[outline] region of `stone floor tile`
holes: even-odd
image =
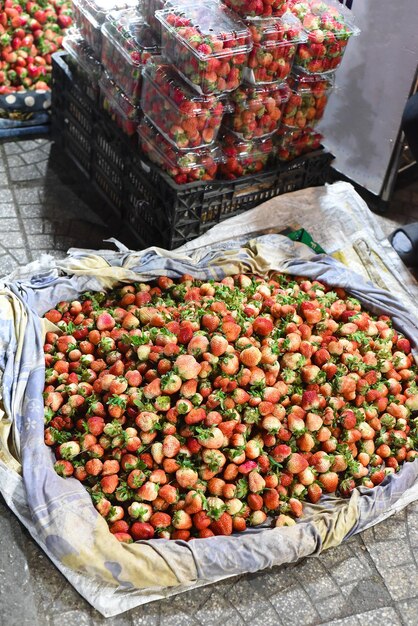
[[[23,182],[35,180],[40,178],[41,176],[37,166],[34,165],[28,166],[25,165],[20,167],[14,167],[9,170],[9,174],[11,182]],[[0,185],[1,183],[1,177],[0,179]]]
[[[1,199],[2,190],[1,188],[9,186],[8,185],[8,177],[6,172],[4,171],[5,172],[0,172],[0,197]]]
[[[130,618],[132,626],[160,626],[160,602],[153,602],[134,609],[127,614]]]
[[[347,615],[374,610],[379,608],[383,604],[391,605],[391,597],[382,578],[376,575],[357,583],[352,588],[350,594],[346,596],[344,606],[341,607],[341,612],[345,611]]]
[[[323,623],[319,626],[362,626],[362,623],[358,620],[356,616],[350,616],[344,618],[326,622],[327,623]]]
[[[389,606],[384,606],[375,610],[364,613],[357,614],[357,617],[362,626],[376,626],[376,624],[390,624],[390,626],[403,626],[399,616],[395,610],[395,609]]]
[[[0,203],[0,219],[3,220],[3,218],[12,218],[16,216],[17,215],[16,210],[14,204],[10,203]],[[0,191],[0,195],[1,197],[1,193]]]
[[[396,603],[396,607],[398,612],[401,617],[402,623],[405,626],[417,626],[418,622],[418,598],[412,598],[405,601]]]
[[[228,619],[236,623],[238,619],[241,626],[244,626],[244,621],[231,602],[222,596],[214,587],[209,598],[194,614],[196,621],[206,626],[217,626],[221,623],[227,623]]]
[[[418,571],[415,565],[408,565],[398,568],[389,568],[386,570],[381,572],[383,579],[392,599],[395,601],[405,600],[416,596],[418,587]]]
[[[10,189],[0,188],[0,202],[1,204],[6,203],[12,203],[13,201],[13,197],[12,193]]]
[[[401,539],[397,540],[381,541],[377,543],[366,542],[367,549],[375,565],[380,572],[386,568],[398,567],[400,565],[404,565],[408,563],[412,563],[414,559],[411,553],[411,547],[409,541],[406,539]],[[404,531],[406,535],[405,528]]]
[[[7,155],[6,159],[8,167],[11,168],[20,167],[25,165],[25,161],[26,160],[22,159],[22,156],[17,154],[12,154],[14,155]]]
[[[287,626],[299,626],[302,624],[305,626],[313,626],[320,621],[316,608],[300,585],[295,585],[270,597],[270,601],[279,615],[283,623]]]
[[[336,586],[335,582],[319,559],[307,559],[297,567],[295,574],[299,582],[303,587],[313,602],[320,604],[320,601],[334,595],[336,591]]]
[[[0,234],[2,234],[6,232],[19,231],[20,229],[20,224],[19,220],[15,217],[2,217],[0,223]]]
[[[344,560],[332,568],[328,570],[336,582],[341,585],[345,583],[364,580],[369,577],[372,572],[371,568],[367,563],[361,562],[357,556],[353,556]]]
[[[315,603],[315,608],[319,615],[319,620],[316,624],[321,624],[325,621],[329,621],[333,619],[339,619],[343,615],[349,615],[351,611],[346,609],[346,605],[342,601],[341,595],[335,595],[323,599]]]
[[[91,626],[90,615],[84,611],[78,610],[69,611],[57,616],[53,616],[50,622],[51,626],[61,626],[64,622],[68,626]]]
[[[0,278],[8,274],[17,268],[19,265],[18,261],[8,254],[3,254],[5,255],[0,255]]]

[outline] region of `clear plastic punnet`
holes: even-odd
[[[128,98],[117,86],[104,71],[99,81],[101,106],[110,116],[116,124],[123,132],[129,136],[134,136],[138,126],[141,114],[141,109],[133,104]]]
[[[83,73],[84,78],[97,82],[101,74],[101,67],[100,63],[95,57],[91,48],[83,37],[78,29],[74,28],[68,30],[63,40],[63,47],[69,56],[69,64],[71,68],[76,68],[76,71]]]
[[[276,85],[263,85],[259,86],[243,83],[237,90],[230,95],[230,106],[233,110],[224,117],[224,126],[241,138],[247,140],[268,136],[275,133],[280,126],[283,110],[289,97],[289,89],[286,84]]]
[[[161,22],[163,55],[198,92],[206,94],[229,92],[237,88],[242,80],[243,69],[246,64],[252,45],[250,33],[245,24],[235,14],[222,4],[212,0],[202,3],[193,3],[187,2],[170,6],[156,13],[157,19]]]
[[[72,0],[75,24],[79,27],[80,32],[92,49],[96,57],[100,60],[102,42],[101,27],[105,20],[108,13],[112,11],[126,9],[132,7],[136,7],[138,3],[137,0]]]
[[[225,107],[220,98],[214,95],[201,95],[195,92],[181,77],[172,66],[164,63],[160,57],[156,57],[148,62],[143,71],[143,81],[141,101],[141,106],[144,113],[164,136],[169,141],[178,149],[184,149],[197,148],[212,144],[216,139],[222,119]]]
[[[256,139],[248,141],[239,138],[233,133],[226,131],[222,138],[221,145],[226,161],[219,166],[219,177],[229,179],[235,179],[243,176],[254,175],[264,170],[274,153],[274,145],[271,137]]]
[[[254,44],[252,50],[249,55],[248,64],[244,72],[245,80],[257,84],[263,84],[284,81],[291,71],[298,45],[306,41],[307,37],[302,27],[300,20],[292,14],[288,12],[280,18],[258,19],[248,19],[246,23],[250,30]]]
[[[323,1],[319,0],[293,0],[290,9],[300,19],[307,35],[307,41],[299,45],[294,63],[307,72],[316,73],[333,72],[340,65],[350,37],[358,35],[360,31],[354,22],[352,12],[342,5],[332,0]]]
[[[278,132],[274,137],[274,141],[276,148],[277,157],[279,161],[290,161],[304,154],[318,150],[321,146],[323,136],[312,128],[308,127],[303,129],[290,128],[282,125]]]
[[[282,121],[286,126],[301,129],[307,127],[315,127],[323,117],[330,93],[332,92],[334,85],[334,76],[330,74],[309,74],[295,69],[289,77],[288,82],[290,90],[290,95],[284,109]]]
[[[213,180],[216,176],[219,164],[224,161],[224,155],[217,144],[204,148],[186,151],[177,149],[158,132],[148,119],[144,118],[138,127],[139,143],[142,153],[169,175],[179,185],[198,181]]]
[[[159,53],[159,47],[150,29],[145,23],[141,13],[137,9],[112,13],[102,27],[103,40],[102,47],[102,63],[105,69],[114,81],[134,104],[140,103],[142,68],[151,56]]]
[[[253,17],[260,18],[276,16],[280,16],[284,14],[288,7],[288,0],[223,0],[227,6],[234,10],[239,15],[244,18]]]

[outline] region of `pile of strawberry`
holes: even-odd
[[[247,274],[204,282],[185,275],[177,283],[164,276],[152,284],[125,285],[107,293],[85,293],[77,301],[61,302],[45,316],[61,330],[46,333],[45,441],[56,453],[55,469],[61,476],[72,476],[84,483],[95,505],[117,539],[124,542],[155,537],[187,540],[244,531],[248,526],[289,525],[303,513],[303,501],[318,502],[324,492],[348,496],[356,486],[375,487],[404,462],[417,458],[418,431],[414,414],[418,409],[417,369],[414,364],[409,341],[395,330],[388,316],[372,317],[342,289],[331,289],[317,281],[276,274],[269,280]]]
[[[0,18],[0,95],[34,89],[49,90],[52,67],[51,55],[61,48],[62,41],[65,30],[72,24],[71,11],[71,3],[67,0],[40,0],[36,2],[29,0],[5,0],[1,3]]]
[[[165,56],[182,76],[191,83],[194,88],[205,94],[212,94],[233,91],[241,84],[243,70],[248,58],[248,53],[251,48],[250,34],[243,24],[234,19],[231,12],[222,5],[211,3],[204,5],[198,5],[191,11],[191,5],[187,5],[187,10],[183,11],[179,6],[159,12],[157,16],[162,20],[162,44]],[[223,23],[231,32],[222,32]],[[242,32],[234,32],[233,28],[242,29]],[[218,23],[224,17],[224,22]]]
[[[224,0],[225,4],[231,8],[242,17],[253,17],[264,18],[274,16],[281,16],[286,11],[288,2],[285,0]]]
[[[274,139],[277,150],[277,158],[281,161],[290,161],[302,155],[316,150],[320,148],[323,139],[323,135],[317,132],[313,128],[309,127],[294,129],[286,127],[282,125]]]
[[[273,153],[273,140],[269,137],[250,140],[242,140],[236,135],[230,132],[226,132],[223,137],[221,145],[226,160],[219,165],[220,177],[231,180],[242,176],[246,176],[260,172],[264,169]]]
[[[223,102],[213,95],[202,96],[192,91],[188,84],[182,80],[170,65],[148,63],[143,73],[143,83],[141,101],[142,110],[157,128],[162,133],[179,149],[196,148],[212,144],[216,138],[221,124],[224,110]]]
[[[304,28],[308,33],[308,41],[299,45],[294,63],[312,73],[318,73],[335,70],[340,64],[349,39],[355,30],[347,21],[339,9],[319,0],[295,0],[290,7],[292,11],[302,22]]]
[[[257,83],[270,83],[284,80],[289,76],[298,46],[301,42],[305,41],[305,36],[302,32],[302,23],[291,14],[287,14],[280,20],[253,20],[248,22],[249,27],[254,44],[249,56],[247,75],[251,76],[251,81]]]
[[[204,180],[213,180],[216,176],[219,162],[225,159],[217,145],[204,147],[190,151],[177,149],[159,133],[156,130],[148,120],[144,117],[138,128],[139,140],[139,144],[142,151],[152,162],[159,166],[179,185]]]
[[[244,84],[231,95],[230,101],[234,112],[226,116],[224,122],[225,126],[229,128],[244,139],[252,139],[258,137],[262,137],[274,133],[279,125],[283,108],[288,98],[288,91],[285,87],[276,85],[257,87],[253,85]]]
[[[134,105],[139,104],[140,100],[142,82],[141,77],[143,67],[153,54],[157,54],[159,50],[155,39],[149,27],[143,23],[137,12],[133,10],[128,12],[115,13],[112,19],[107,19],[102,30],[102,37],[101,60],[104,69],[108,72],[112,79]]]
[[[333,84],[324,76],[312,77],[300,75],[293,75],[288,79],[288,84],[291,90],[291,94],[284,108],[282,122],[289,127],[304,128],[308,126],[313,127],[322,119],[328,100],[328,96]],[[312,78],[306,81],[305,78]]]

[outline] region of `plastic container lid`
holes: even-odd
[[[141,66],[144,62],[142,58],[143,53],[154,54],[158,54],[159,50],[159,46],[149,27],[138,10],[129,9],[124,11],[117,12],[113,12],[102,26],[102,33],[105,38],[109,40],[112,44],[126,59],[131,66]]]
[[[274,145],[271,137],[261,138],[246,140],[240,138],[231,132],[225,131],[221,141],[221,146],[224,153],[228,158],[232,156],[239,160],[244,160],[248,159],[257,160],[265,157],[271,154],[274,149]]]
[[[181,41],[183,45],[190,49],[194,55],[204,61],[210,58],[221,57],[226,54],[247,53],[252,49],[252,43],[250,33],[244,22],[240,19],[227,7],[212,0],[202,3],[197,2],[193,3],[185,2],[180,5],[171,3],[170,7],[156,12],[155,16],[172,35]],[[197,46],[191,45],[189,32],[187,39],[184,32],[188,26],[196,31],[195,36]],[[230,46],[230,42],[240,41],[237,46]]]
[[[285,43],[300,43],[306,41],[307,36],[302,26],[300,19],[290,12],[286,12],[283,16],[279,17],[263,18],[247,18],[246,23],[250,30],[254,44],[260,44],[264,46],[274,46]]]
[[[335,87],[335,74],[309,74],[298,68],[293,67],[290,75],[287,80],[289,88],[295,93],[304,94],[310,94],[323,83],[324,91]]]
[[[355,24],[352,12],[348,10],[345,6],[333,0],[326,0],[326,2],[319,0],[293,0],[289,8],[302,22],[304,29],[309,33],[317,35],[318,44],[324,42],[324,34],[326,42],[326,34],[332,33],[336,39],[359,35],[360,30]]]
[[[179,168],[197,169],[202,167],[202,159],[209,157],[217,164],[224,162],[225,158],[218,144],[193,150],[178,150],[171,144],[158,132],[147,118],[143,118],[137,130],[140,140],[151,145],[152,149],[156,151],[162,162],[174,169]]]
[[[136,7],[138,3],[137,0],[72,0],[75,7],[79,9],[92,25],[95,28],[99,28],[104,22],[108,13],[115,10],[119,11],[123,9],[132,8]]]
[[[278,84],[274,83],[272,84],[256,85],[245,82],[236,90],[230,95],[230,103],[232,108],[237,109],[249,108],[255,106],[263,106],[266,98],[273,97],[275,98],[280,97],[281,105],[287,102],[290,96],[290,90],[286,83]]]
[[[126,95],[111,79],[107,72],[104,71],[99,81],[100,93],[107,98],[115,108],[119,111],[121,116],[131,120],[139,120],[141,109],[130,101]]]
[[[143,69],[143,76],[148,80],[164,99],[168,100],[173,107],[178,110],[180,115],[198,115],[217,106],[220,98],[214,95],[200,95],[187,84],[175,70],[172,65],[165,63],[162,58],[157,56],[150,59]],[[184,111],[181,106],[188,103]]]
[[[96,59],[92,50],[80,33],[76,28],[72,28],[66,32],[62,45],[66,52],[73,58],[83,71],[90,75],[96,80],[98,80],[101,74],[101,63]]]

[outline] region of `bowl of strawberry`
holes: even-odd
[[[233,112],[226,115],[224,119],[224,126],[241,138],[247,140],[268,136],[276,132],[279,127],[283,110],[289,96],[289,91],[286,85],[255,85],[244,83],[230,96],[230,102]]]
[[[288,128],[283,124],[274,138],[277,157],[279,161],[290,161],[304,154],[320,149],[323,136],[313,129],[308,127],[301,129]]]
[[[72,25],[72,10],[70,2],[58,0],[45,1],[42,5],[29,1],[5,0],[0,6],[0,95],[6,95],[27,90],[35,90],[48,91],[51,79],[52,65],[52,54],[61,48],[65,30]]]
[[[284,14],[288,7],[288,0],[223,0],[225,4],[233,10],[239,15],[244,18],[253,17],[261,18],[275,16],[280,16]]]
[[[182,149],[197,148],[212,144],[216,139],[224,112],[224,104],[216,95],[200,95],[190,87],[175,70],[172,66],[164,63],[161,57],[155,57],[144,67],[142,81],[143,79],[141,106],[144,113],[159,131],[175,148]]]
[[[318,280],[271,271],[268,277],[240,273],[220,279],[202,280],[186,274],[175,280],[163,275],[151,283],[119,284],[109,291],[81,293],[78,299],[61,301],[44,316],[56,326],[45,335],[44,440],[53,453],[55,472],[82,482],[97,512],[105,519],[114,538],[124,543],[155,539],[187,540],[233,535],[253,527],[274,528],[293,525],[306,514],[305,502],[329,509],[331,496],[348,499],[357,487],[365,495],[408,462],[417,459],[417,369],[408,339],[397,330],[389,316],[372,314],[341,287],[331,287]],[[237,536],[234,547],[241,545]]]
[[[148,119],[144,118],[138,127],[139,143],[141,151],[151,161],[157,165],[172,178],[179,185],[200,181],[206,181],[213,180],[216,176],[219,164],[224,160],[224,156],[217,143],[210,146],[192,150],[178,150],[158,132]]]
[[[176,69],[194,89],[203,94],[213,94],[233,91],[241,84],[243,71],[252,45],[250,34],[244,23],[222,4],[210,0],[203,5],[197,3],[193,4],[187,2],[157,11],[156,16],[162,26],[162,45],[164,58],[174,65]]]
[[[273,155],[274,149],[273,142],[270,137],[250,140],[243,140],[233,133],[227,131],[222,138],[221,145],[226,161],[220,164],[219,171],[219,177],[230,180],[245,176],[256,174],[264,170],[267,164]]]
[[[131,137],[135,135],[138,126],[141,113],[141,109],[133,104],[128,98],[117,86],[104,71],[99,81],[100,97],[101,106],[109,115],[120,129],[127,135]]]
[[[303,30],[300,20],[290,13],[286,13],[282,18],[259,19],[247,20],[247,25],[250,30],[253,41],[253,48],[250,53],[247,66],[244,72],[245,80],[257,84],[272,83],[285,80],[290,73],[299,43],[306,41],[306,35]]]
[[[135,105],[140,102],[142,68],[151,56],[159,53],[159,48],[155,39],[139,11],[135,10],[128,10],[115,13],[108,17],[102,28],[103,39],[101,60],[104,68],[113,80],[131,101]]]
[[[285,106],[282,121],[288,127],[298,128],[313,127],[322,119],[328,99],[334,84],[334,77],[327,74],[323,75],[313,75],[302,72],[295,69],[287,81],[290,89],[290,96]]]
[[[307,41],[299,45],[295,59],[295,64],[309,73],[317,73],[332,72],[338,68],[341,62],[349,40],[351,36],[359,35],[360,31],[354,24],[351,12],[341,5],[331,0],[324,2],[320,0],[298,0],[291,5],[292,12],[301,20],[307,35]]]
[[[93,51],[97,59],[100,59],[102,42],[101,26],[105,21],[108,14],[112,11],[118,11],[130,8],[135,8],[138,3],[134,0],[72,0],[75,21],[81,34]]]

